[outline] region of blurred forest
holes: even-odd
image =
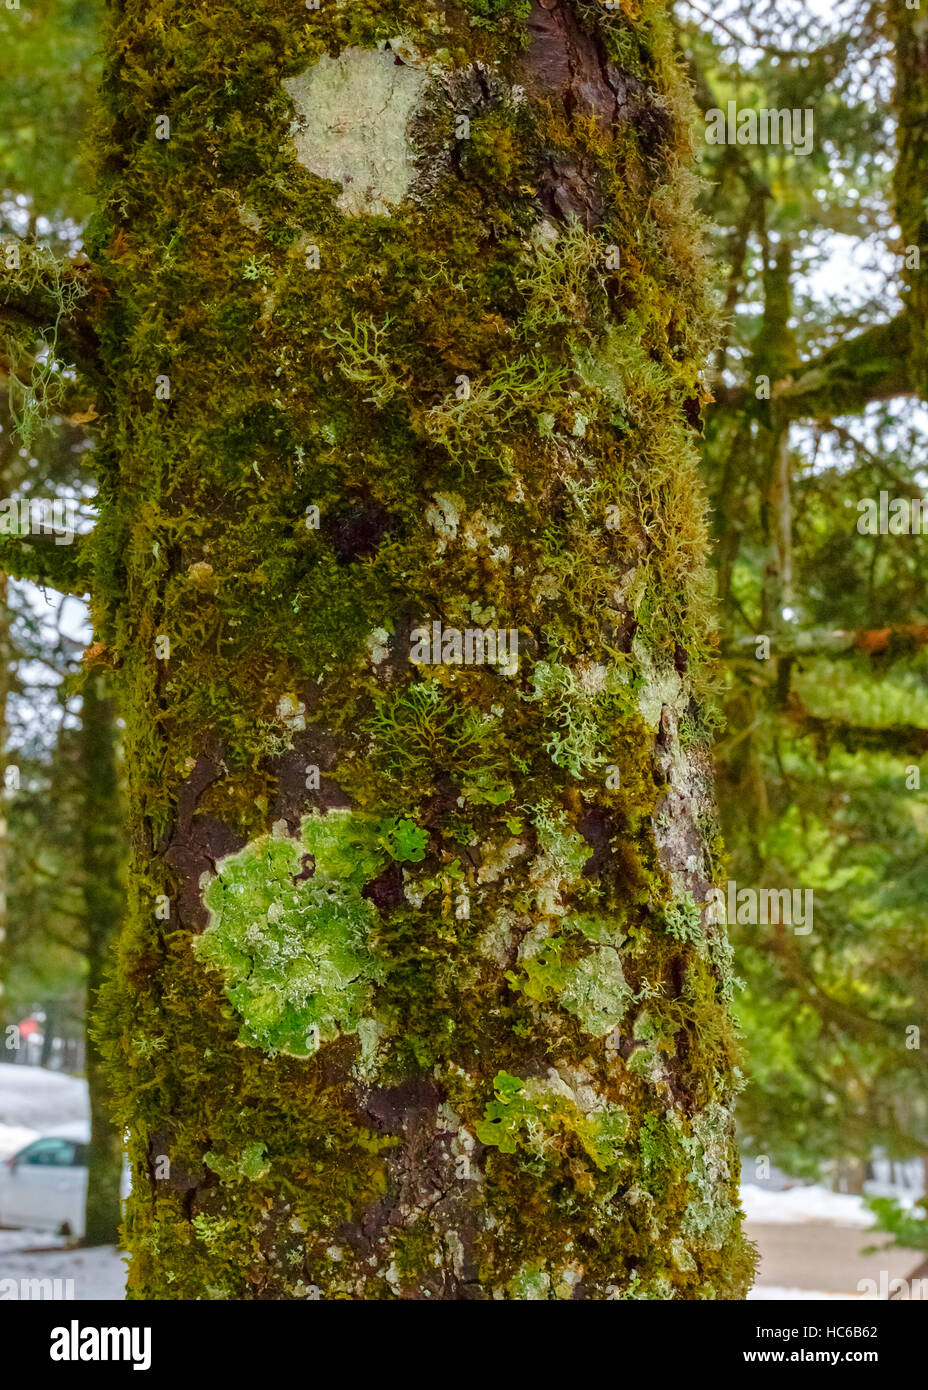
[[[920,304],[913,261],[928,198],[911,196],[919,161],[897,158],[895,88],[907,79],[892,29],[892,5],[733,4],[720,9],[679,0],[676,21],[698,108],[813,109],[815,145],[806,158],[781,146],[706,145],[697,111],[697,141],[723,320],[704,419],[704,474],[714,528],[719,637],[717,764],[721,823],[732,881],[759,886],[814,889],[814,931],[803,937],[777,926],[733,926],[747,1082],[739,1109],[745,1149],[798,1176],[822,1176],[858,1191],[876,1152],[898,1161],[928,1154],[926,1059],[910,1032],[928,1010],[925,832],[928,827],[928,625],[926,540],[921,536],[860,534],[858,500],[922,496],[928,460],[922,353],[907,325]],[[3,721],[0,899],[4,930],[0,1016],[8,1046],[22,1020],[44,1015],[44,1064],[57,1065],[52,1039],[80,1038],[119,915],[123,853],[119,830],[119,728],[79,599],[56,593],[49,544],[49,589],[0,578],[0,717]],[[28,13],[0,10],[0,241],[26,235],[57,256],[78,257],[89,201],[98,0],[29,0]],[[24,377],[21,354],[5,344],[19,326],[0,309],[0,492],[5,497],[71,497],[84,530],[93,515],[89,401],[81,399],[54,354],[54,324]],[[96,1229],[103,1238],[114,1218],[114,1136],[97,1156],[108,1170]],[[907,1221],[906,1242],[927,1244],[928,1223]],[[85,1059],[94,1085],[93,1038]]]

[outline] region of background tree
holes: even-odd
[[[85,1035],[91,1123],[85,1243],[108,1243],[117,1237],[122,1144],[106,1108],[105,1086],[90,1031],[96,994],[121,907],[123,845],[113,707],[99,676],[75,680],[75,638],[74,604],[62,615],[62,601],[3,578],[0,611],[1,695],[8,737],[4,755],[15,784],[7,789],[8,832],[2,847],[10,923],[3,954],[5,1023],[14,1024],[41,1002],[45,1014],[42,1064],[50,1063],[57,1035]],[[0,312],[0,481],[6,530],[0,545],[31,545],[33,576],[46,583],[70,550],[46,532],[11,538],[8,500],[68,499],[74,503],[77,525],[87,527],[80,499],[91,490],[82,464],[89,447],[81,385],[48,347],[54,345],[67,292],[57,275],[57,259],[78,253],[80,226],[90,207],[80,149],[98,71],[95,55],[99,6],[86,0],[41,1],[25,11],[0,11],[3,56],[0,89],[0,225],[3,259],[17,259],[19,248],[54,289],[48,301],[39,293],[25,316],[14,308]],[[44,333],[36,335],[35,312]]]
[[[922,1153],[928,1143],[924,1055],[916,1043],[928,1000],[928,965],[923,937],[925,798],[920,779],[926,742],[924,541],[920,535],[863,535],[858,502],[886,491],[906,502],[921,495],[926,464],[924,422],[909,397],[924,390],[915,340],[921,341],[924,229],[917,210],[926,165],[911,114],[920,71],[916,48],[896,31],[915,32],[919,16],[901,6],[838,6],[826,16],[781,6],[733,6],[720,22],[689,5],[685,39],[701,105],[806,110],[814,114],[815,143],[809,158],[779,146],[707,146],[705,164],[730,323],[717,358],[717,400],[708,413],[704,465],[713,506],[717,587],[729,675],[723,692],[728,728],[719,745],[722,815],[737,883],[800,884],[815,891],[815,931],[801,938],[775,926],[734,928],[738,967],[748,983],[737,1009],[745,1027],[752,1083],[743,1097],[741,1119],[752,1151],[776,1156],[790,1171],[817,1174],[821,1163],[855,1163],[858,1185],[876,1146],[898,1159]],[[833,257],[857,271],[858,294],[821,290],[823,266]],[[770,639],[770,660],[757,661],[757,636]],[[900,157],[895,167],[889,155],[898,124]]]

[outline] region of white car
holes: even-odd
[[[28,1065],[0,1063],[0,1226],[62,1231],[79,1240],[84,1233],[84,1209],[88,1180],[87,1151],[90,1135],[89,1102],[86,1080]],[[130,1189],[130,1173],[124,1158],[120,1195],[125,1199]]]
[[[58,1128],[34,1139],[0,1162],[0,1226],[50,1230],[79,1238],[84,1230],[84,1209],[88,1179],[87,1150],[90,1134],[87,1122],[78,1122]]]

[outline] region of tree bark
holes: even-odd
[[[87,970],[86,985],[85,1062],[89,1095],[91,1135],[88,1151],[88,1182],[83,1243],[89,1245],[112,1244],[118,1239],[121,1216],[120,1193],[123,1159],[122,1136],[110,1113],[105,1063],[96,1035],[96,1011],[107,964],[116,940],[123,909],[123,842],[120,833],[120,804],[116,749],[115,712],[103,678],[94,674],[84,683],[81,718],[81,808],[83,816],[80,834],[84,880],[84,918]]]
[[[88,239],[100,360],[100,521],[81,563],[92,567],[99,660],[120,670],[134,853],[130,907],[106,1009],[108,1063],[133,1159],[130,1296],[156,1298],[514,1299],[742,1298],[754,1257],[740,1233],[731,1109],[737,1077],[728,942],[704,909],[718,854],[701,671],[708,644],[703,512],[693,439],[714,330],[699,222],[691,210],[689,107],[665,14],[555,0],[478,0],[456,5],[280,0],[113,2],[105,43],[99,210]]]

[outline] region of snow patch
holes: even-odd
[[[112,1245],[79,1250],[51,1249],[46,1251],[22,1250],[0,1254],[0,1279],[32,1279],[73,1281],[74,1300],[120,1301],[125,1299],[126,1273],[125,1258]],[[21,1238],[28,1236],[30,1232],[18,1231],[17,1236]]]
[[[822,1300],[855,1301],[858,1296],[852,1294],[827,1292],[790,1287],[770,1286],[755,1286],[747,1295],[747,1301],[811,1301]]]
[[[0,1063],[0,1127],[44,1132],[74,1122],[86,1121],[89,1115],[89,1101],[86,1081],[63,1073],[21,1064]]]
[[[751,1184],[741,1186],[741,1201],[748,1221],[760,1223],[788,1223],[829,1222],[844,1226],[866,1228],[874,1227],[875,1218],[861,1196],[834,1192],[820,1185],[799,1186],[774,1191]]]

